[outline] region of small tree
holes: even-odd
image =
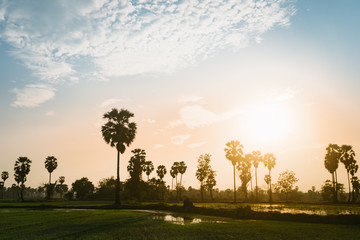
[[[251,161],[252,155],[250,154],[246,154],[244,158],[240,161],[238,162],[237,167],[238,171],[240,172],[241,188],[244,193],[245,197],[245,201],[249,200],[248,199],[247,194],[247,186],[249,182],[251,179],[251,171],[250,173],[251,167]]]
[[[175,180],[176,196],[177,201],[178,199],[178,181],[177,177],[179,173],[179,162],[174,162],[171,168],[172,171],[175,176]]]
[[[211,200],[213,200],[213,189],[215,185],[216,187],[216,183],[217,184],[215,179],[216,173],[216,172],[210,169],[209,172],[208,176],[206,180],[206,188],[209,190],[210,194]]]
[[[164,199],[164,191],[165,185],[163,179],[167,172],[166,167],[163,165],[159,165],[156,172],[157,172],[157,176],[158,175],[160,180],[158,185],[159,185],[161,189],[162,199]]]
[[[144,167],[146,159],[146,154],[145,150],[141,149],[135,149],[131,151],[133,154],[129,161],[129,165],[127,167],[128,173],[129,171],[130,178],[128,181],[129,190],[130,190],[132,196],[136,198],[140,198],[140,188],[142,171]]]
[[[277,182],[275,187],[278,192],[285,195],[285,200],[287,203],[288,199],[288,195],[293,191],[293,188],[294,184],[299,180],[295,177],[295,173],[292,171],[286,170],[279,175],[278,182]]]
[[[181,161],[179,164],[178,169],[179,174],[180,172],[180,178],[179,191],[180,199],[182,199],[182,195],[181,197],[182,191],[181,193],[182,189],[182,177],[185,172],[186,172],[187,168],[187,167],[184,161]]]
[[[92,195],[94,190],[94,186],[92,182],[87,179],[89,178],[86,177],[84,177],[80,179],[75,181],[76,182],[72,183],[72,189],[76,194],[76,199],[84,200]]]
[[[338,195],[337,193],[338,187],[336,186],[337,184],[337,173],[336,171],[338,167],[340,155],[340,148],[338,145],[334,144],[329,144],[327,148],[326,149],[327,152],[325,156],[324,164],[326,169],[331,173],[332,177],[333,189],[334,193],[332,194],[333,198],[333,201],[336,202],[338,201],[337,196]]]
[[[210,159],[211,155],[209,154],[203,154],[205,155],[200,155],[198,159],[198,164],[196,173],[196,177],[200,182],[201,199],[203,202],[203,196],[204,182],[208,176],[210,172],[210,167],[209,162],[210,164]]]
[[[333,185],[332,181],[328,180],[327,180],[323,183],[325,184],[321,186],[321,190],[320,192],[323,199],[323,200],[328,201],[332,199],[334,199],[334,194],[340,193],[341,195],[345,193],[344,189],[344,185],[340,183],[336,184],[337,188],[334,192]]]
[[[27,179],[27,175],[29,174],[30,170],[30,165],[32,161],[26,157],[20,157],[16,160],[14,168],[15,174],[14,173],[15,180],[18,184],[19,185],[21,183],[20,193],[21,197],[21,201],[25,201],[24,200],[23,194],[25,186],[24,183],[25,183]]]
[[[56,185],[55,190],[56,192],[60,194],[60,198],[62,199],[63,195],[62,195],[63,193],[68,191],[68,186],[65,184],[64,186],[65,178],[64,176],[60,176],[58,180],[58,182],[61,184]]]
[[[5,183],[9,176],[9,173],[7,171],[3,171],[1,174],[1,177],[3,181],[2,184],[2,198],[4,198]]]
[[[351,165],[356,164],[355,155],[355,153],[351,145],[342,145],[340,149],[340,163],[341,161],[344,165],[347,172],[348,184],[349,191],[348,194],[348,202],[352,201],[351,200],[351,191],[350,178],[349,174],[351,169]]]
[[[45,167],[49,173],[49,184],[51,184],[51,176],[52,172],[56,169],[58,165],[57,163],[57,159],[53,156],[48,156],[45,161]]]

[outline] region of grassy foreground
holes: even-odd
[[[181,216],[188,219],[183,226],[175,223],[166,221],[156,213],[150,212],[140,212],[125,210],[75,210],[67,209],[45,210],[19,209],[2,208],[0,211],[0,239],[360,239],[360,231],[359,226],[316,224],[271,221],[238,220],[227,218],[211,217],[191,214],[171,215],[175,218]],[[203,219],[200,223],[191,223],[195,219]]]

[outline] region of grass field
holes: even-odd
[[[360,239],[360,226],[315,224],[271,221],[238,220],[226,218],[213,217],[189,214],[180,214],[156,212],[143,212],[124,210],[77,210],[65,209],[47,210],[15,209],[1,208],[0,213],[0,239]]]

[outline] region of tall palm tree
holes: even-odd
[[[253,151],[252,154],[252,163],[255,169],[255,175],[256,185],[255,189],[256,193],[256,202],[258,202],[258,192],[257,175],[257,170],[259,163],[263,161],[263,157],[261,156],[261,152],[259,151]]]
[[[276,163],[276,159],[273,153],[267,153],[266,155],[265,153],[263,164],[264,162],[264,166],[268,168],[269,172],[269,201],[271,204],[272,200],[272,195],[271,178],[271,171],[274,167]]]
[[[354,181],[352,180],[356,180],[355,174],[358,170],[359,166],[355,163],[357,162],[355,161],[351,163],[349,167],[351,176],[353,177],[351,179],[353,187],[352,192],[352,201],[355,202],[355,196]]]
[[[179,189],[180,201],[182,198],[182,191],[181,193],[182,189],[182,177],[185,172],[186,172],[187,168],[187,167],[184,161],[182,161],[179,163],[178,170],[180,174],[180,185]]]
[[[115,203],[116,205],[120,205],[120,168],[119,164],[120,160],[120,153],[123,154],[125,150],[133,141],[135,137],[137,128],[135,122],[130,122],[129,119],[134,116],[134,114],[125,109],[118,110],[114,108],[112,110],[104,114],[103,118],[109,121],[103,125],[101,130],[104,139],[107,144],[110,144],[111,147],[116,147],[117,151],[117,178],[116,182]]]
[[[45,161],[45,167],[49,173],[49,186],[51,183],[51,176],[52,172],[56,169],[58,165],[57,163],[57,159],[53,156],[48,156]]]
[[[61,189],[60,193],[60,197],[62,200],[63,186],[63,185],[65,181],[65,177],[64,176],[60,176],[58,181],[59,181],[60,185],[60,189]]]
[[[166,167],[164,165],[159,165],[157,168],[157,172],[156,170],[158,177],[159,175],[160,180],[162,181],[167,172]]]
[[[349,173],[351,168],[351,164],[354,162],[356,162],[355,157],[355,153],[351,145],[342,145],[340,149],[340,163],[341,161],[344,165],[347,172],[348,181],[349,193],[348,197],[348,201],[349,203],[351,199],[351,195],[350,178]]]
[[[1,177],[4,182],[5,185],[5,182],[8,178],[9,177],[9,173],[7,171],[3,171],[1,174]]]
[[[173,171],[175,175],[175,181],[176,195],[176,199],[179,200],[179,186],[178,179],[177,177],[179,173],[179,169],[180,163],[178,162],[174,162],[171,168]]]
[[[326,149],[327,152],[325,156],[324,164],[326,169],[330,172],[332,176],[333,188],[333,201],[335,202],[339,201],[337,199],[337,176],[336,171],[338,167],[340,155],[340,147],[336,144],[329,144],[327,148]]]
[[[161,188],[162,199],[164,199],[164,191],[165,185],[163,179],[167,172],[166,167],[163,165],[159,165],[156,172],[160,179],[160,184],[159,184]]]
[[[26,157],[20,157],[16,160],[14,168],[15,174],[14,173],[15,180],[19,185],[21,182],[20,194],[21,192],[21,200],[24,201],[23,193],[24,189],[24,183],[25,183],[27,179],[26,176],[29,174],[30,170],[30,165],[32,161]]]
[[[172,178],[172,191],[173,189],[173,181],[176,176],[176,173],[174,169],[172,167],[170,170],[170,174]]]
[[[236,203],[236,191],[235,172],[235,165],[239,162],[240,162],[243,157],[243,145],[241,145],[239,141],[237,141],[233,140],[225,144],[227,148],[224,149],[225,153],[225,157],[232,163],[233,167],[233,171],[234,189],[234,203]]]
[[[144,166],[143,170],[146,174],[149,182],[149,176],[154,169],[154,167],[152,161],[146,161],[144,165]]]
[[[1,177],[3,181],[3,187],[2,194],[2,198],[4,198],[4,190],[5,182],[8,178],[9,177],[9,173],[7,171],[3,171],[1,174]]]

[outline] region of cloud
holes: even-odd
[[[270,99],[270,101],[275,102],[280,102],[285,101],[291,99],[295,96],[295,92],[291,89],[290,88],[286,88],[284,91],[277,96],[274,97]]]
[[[143,122],[148,122],[146,123],[152,124],[156,122],[156,120],[152,119],[144,119]]]
[[[178,101],[178,102],[183,104],[190,103],[198,102],[204,98],[197,96],[185,96],[181,97]]]
[[[48,111],[47,113],[46,111],[46,116],[54,116],[55,114],[55,112],[53,111]]]
[[[185,106],[180,109],[180,119],[173,121],[169,123],[170,127],[176,127],[174,126],[184,125],[191,129],[203,126],[209,125],[229,119],[243,112],[242,110],[238,109],[233,109],[233,110],[218,114],[206,109],[200,105],[193,105],[189,106]]]
[[[16,99],[12,104],[12,106],[17,107],[36,107],[40,105],[42,103],[47,101],[51,99],[55,96],[55,91],[53,88],[46,85],[40,84],[29,84],[31,85],[27,85],[22,89],[18,89],[16,88],[12,90],[16,95]]]
[[[129,99],[121,99],[114,98],[110,99],[107,99],[105,100],[101,103],[99,105],[100,108],[105,108],[111,106],[112,106],[118,103],[123,102],[129,101]]]
[[[155,144],[154,147],[155,149],[159,149],[164,147],[164,145],[162,144]]]
[[[213,55],[218,51],[224,48],[230,47],[236,50],[247,45],[249,41],[258,41],[263,33],[277,26],[289,26],[290,18],[295,12],[292,0],[258,0],[238,1],[234,0],[224,1],[213,0],[155,1],[80,0],[44,1],[36,0],[30,1],[12,0],[1,2],[0,7],[0,39],[12,47],[11,53],[15,58],[19,59],[41,80],[53,83],[66,82],[72,79],[98,79],[103,80],[113,77],[141,74],[151,72],[172,72],[178,69],[193,65]]]
[[[180,145],[184,143],[184,141],[190,138],[190,135],[178,135],[176,136],[170,138],[172,139],[170,139],[172,143],[176,145]]]
[[[188,144],[187,147],[193,149],[191,148],[196,148],[204,145],[208,143],[206,142],[200,142],[196,143]]]

